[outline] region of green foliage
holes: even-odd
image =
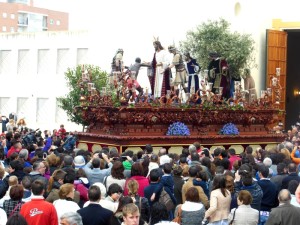
[[[67,114],[70,120],[71,121],[84,126],[89,124],[82,120],[82,119],[80,110],[75,110],[75,107],[80,105],[80,101],[79,101],[81,93],[80,88],[78,84],[82,76],[82,65],[78,65],[77,67],[70,69],[69,67],[65,73],[65,78],[67,82],[67,85],[69,89],[69,93],[65,97],[61,97],[57,98],[59,105]],[[107,72],[103,71],[98,67],[93,65],[83,65],[86,70],[91,72],[92,76],[92,81],[94,84],[96,89],[99,90],[103,87],[105,87],[107,83]],[[87,87],[84,93],[87,97]]]
[[[207,69],[209,62],[209,57],[208,59],[209,52],[215,52],[219,53],[222,57],[226,58],[230,68],[230,73],[234,78],[239,78],[241,69],[248,67],[249,68],[253,67],[255,59],[253,55],[254,47],[254,41],[250,34],[240,34],[236,32],[231,33],[229,29],[230,23],[223,19],[218,20],[220,21],[211,21],[205,22],[200,25],[194,30],[188,32],[185,41],[180,42],[180,47],[184,52],[186,51],[190,52],[192,56],[194,56],[201,65],[202,68]]]

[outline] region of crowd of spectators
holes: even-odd
[[[298,125],[288,132],[286,140],[268,151],[262,148],[254,149],[249,145],[238,155],[234,148],[226,149],[216,148],[211,151],[196,142],[183,149],[180,154],[168,153],[167,149],[161,148],[156,155],[151,144],[146,144],[140,152],[134,152],[129,149],[121,153],[115,148],[105,148],[92,152],[76,148],[76,133],[67,133],[62,124],[59,130],[49,131],[30,130],[25,127],[20,130],[12,125],[11,130],[1,134],[0,160],[0,225],[8,224],[51,225],[61,224],[66,225],[95,225],[176,224],[191,225],[202,224],[233,224],[237,225],[256,224],[297,224],[300,219],[300,179],[299,175],[300,151],[298,147]]]

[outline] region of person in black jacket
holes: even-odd
[[[0,199],[4,196],[9,187],[8,180],[10,176],[17,176],[19,184],[21,182],[23,178],[26,174],[23,171],[23,167],[24,169],[22,162],[18,160],[14,160],[12,161],[11,161],[8,168],[9,170],[9,175],[8,175],[4,178],[2,183],[0,185]]]
[[[99,202],[101,198],[101,192],[99,187],[95,185],[94,185],[89,188],[88,195],[88,197],[90,201],[90,203],[88,206],[77,211],[80,214],[82,218],[83,225],[106,225],[110,223],[110,219],[113,215],[112,211],[106,209],[102,207],[99,203]]]

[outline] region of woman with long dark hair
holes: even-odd
[[[126,182],[124,174],[124,167],[121,161],[115,161],[112,167],[111,171],[111,175],[104,178],[104,184],[107,190],[111,184],[116,183],[121,186],[124,191],[125,186],[125,182]]]
[[[227,225],[228,223],[228,217],[230,210],[231,197],[230,193],[226,188],[226,183],[225,176],[223,175],[216,175],[213,182],[213,186],[210,198],[210,206],[208,210],[206,211],[204,219],[209,220],[209,221],[211,225]]]

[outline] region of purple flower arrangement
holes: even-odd
[[[189,128],[183,123],[179,122],[175,122],[173,123],[168,127],[168,131],[167,131],[166,135],[171,136],[189,136],[190,134]]]
[[[224,125],[222,129],[221,129],[219,133],[223,135],[239,135],[239,132],[237,127],[232,123],[228,123]]]

